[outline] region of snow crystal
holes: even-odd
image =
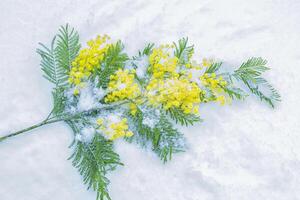
[[[139,78],[144,78],[147,71],[148,66],[149,64],[148,57],[145,55],[139,58],[139,59],[135,61],[135,65],[137,66],[136,70],[136,74],[138,77]]]
[[[85,90],[81,91],[79,99],[78,105],[77,107],[79,111],[86,111],[92,109],[97,103],[96,101],[95,103],[95,98],[92,93],[88,90]]]
[[[82,135],[80,134],[76,134],[75,139],[75,140],[80,141],[82,141]]]
[[[104,88],[99,88],[95,87],[93,89],[93,94],[94,96],[97,100],[101,100],[106,94],[106,90],[102,89]]]
[[[72,114],[75,114],[77,110],[76,107],[72,106],[68,106],[67,109],[68,107],[67,111]]]
[[[93,82],[95,83],[89,82],[85,82],[85,85],[81,87],[72,87],[66,90],[64,94],[66,98],[68,101],[66,107],[66,111],[70,113],[74,113],[78,111],[80,112],[83,111],[87,111],[94,108],[101,106],[100,100],[104,98],[104,97],[107,93],[107,91],[102,88],[100,88],[96,87],[98,82],[97,79]],[[75,97],[74,93],[75,89],[79,90],[79,95]]]
[[[163,132],[161,136],[162,137],[159,143],[159,145],[160,149],[164,149],[163,148],[172,146],[176,148],[181,149],[187,148],[186,145],[186,141],[184,137],[176,138],[175,137],[173,138],[168,137],[168,139],[166,139],[166,133]]]
[[[145,118],[144,116],[142,123],[147,126],[151,128],[154,128],[157,123],[158,120],[148,116],[146,116]]]
[[[78,111],[87,111],[93,108],[100,106],[99,99],[99,97],[104,96],[104,92],[102,89],[96,88],[90,83],[89,82],[86,86],[80,89],[79,100],[77,105]],[[99,91],[99,95],[98,93]]]
[[[67,89],[64,91],[64,95],[69,102],[74,101],[75,97],[74,96],[74,92],[76,88],[74,87],[70,87],[72,88]]]
[[[85,127],[81,130],[81,134],[79,138],[81,142],[82,141],[87,143],[91,142],[95,134],[96,130],[92,127]]]
[[[77,106],[76,108],[77,100],[74,95],[74,93],[75,87],[71,87],[73,88],[70,88],[64,91],[64,96],[66,97],[67,101],[65,108],[65,110],[68,114],[69,113],[73,114],[77,112]]]
[[[154,128],[159,121],[159,119],[160,111],[158,109],[154,109],[147,107],[143,106],[145,107],[141,107],[141,109],[144,114],[142,122],[143,124],[151,128]]]

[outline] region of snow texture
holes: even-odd
[[[150,128],[154,128],[157,124],[159,122],[160,116],[160,110],[158,109],[152,109],[148,107],[144,106],[143,106],[139,108],[141,109],[141,110],[144,114],[142,123]]]
[[[94,137],[96,130],[92,127],[86,127],[81,130],[80,141],[87,142],[85,143],[90,143]]]
[[[39,42],[50,43],[59,26],[68,22],[79,31],[81,41],[85,42],[98,34],[109,34],[112,38],[124,40],[127,50],[132,55],[149,42],[164,43],[171,42],[187,35],[195,47],[195,59],[205,56],[217,58],[224,61],[226,65],[236,67],[243,61],[252,56],[261,56],[267,59],[272,69],[265,77],[276,87],[284,98],[274,111],[252,97],[245,102],[235,102],[230,106],[220,107],[210,104],[201,107],[200,112],[204,122],[191,128],[180,128],[186,136],[189,149],[186,152],[176,155],[170,163],[163,165],[154,153],[118,139],[115,148],[125,165],[109,175],[111,182],[109,189],[113,200],[254,200],[299,200],[300,182],[300,108],[300,46],[300,0],[263,0],[241,1],[235,0],[219,1],[215,0],[189,1],[169,0],[135,1],[131,0],[113,1],[91,0],[84,1],[74,0],[29,1],[13,0],[0,0],[0,7],[0,81],[0,136],[38,122],[45,118],[51,109],[52,104],[50,84],[43,78],[39,65],[40,58],[35,52]],[[73,134],[66,124],[58,123],[31,132],[0,143],[0,200],[67,200],[94,200],[96,195],[94,191],[87,191],[78,172],[67,159],[72,152],[68,147],[72,140]]]
[[[146,71],[147,73],[147,68],[149,64],[149,60],[148,62],[149,57],[145,55],[141,56],[137,61],[136,59],[135,63],[137,67],[136,70],[136,74],[140,79],[145,77]]]
[[[104,90],[101,88],[97,88],[93,85],[95,84],[88,83],[87,85],[80,89],[79,100],[78,99],[77,109],[79,112],[86,111],[90,110],[91,109],[99,107],[101,105],[99,102],[105,95]]]

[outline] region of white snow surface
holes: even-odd
[[[0,81],[0,136],[21,129],[43,120],[52,108],[51,85],[43,78],[39,65],[40,58],[35,52],[39,42],[49,44],[58,27],[68,22],[79,31],[81,42],[85,42],[98,34],[109,34],[112,38],[124,40],[128,52],[132,54],[149,42],[164,43],[171,42],[185,36],[195,45],[195,59],[205,56],[217,58],[224,61],[226,65],[236,67],[243,61],[252,56],[261,56],[267,59],[272,70],[266,74],[266,78],[278,89],[282,96],[282,101],[274,111],[251,96],[246,102],[235,102],[230,106],[205,105],[199,108],[204,122],[191,128],[180,128],[186,136],[189,149],[185,153],[177,154],[170,163],[163,165],[154,153],[118,139],[114,147],[125,165],[109,175],[111,182],[109,190],[113,200],[291,200],[300,199],[300,108],[300,0],[257,0],[247,1],[229,0],[225,1],[201,0],[186,1],[172,0],[165,1],[159,0],[146,1],[134,0],[111,1],[93,0],[80,1],[76,0],[27,0],[0,0],[0,7]],[[78,172],[67,159],[72,152],[68,147],[72,140],[73,134],[66,124],[57,123],[27,133],[0,143],[0,200],[67,200],[95,200],[96,192],[87,191]]]

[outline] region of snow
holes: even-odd
[[[120,122],[121,120],[120,116],[114,114],[110,114],[110,116],[109,114],[107,118],[110,125],[111,124],[112,124]]]
[[[83,141],[87,143],[91,142],[94,137],[96,130],[92,127],[85,127],[81,130],[81,134],[80,141]]]
[[[106,94],[106,90],[102,89],[104,88],[99,88],[95,87],[91,90],[93,91],[93,96],[95,96],[96,100],[100,100],[103,99],[103,98]]]
[[[79,89],[80,90],[79,99],[77,105],[77,110],[81,112],[83,111],[87,111],[89,110],[100,106],[99,100],[101,100],[105,95],[105,91],[101,88],[96,88],[94,84],[90,83],[86,83],[88,84]]]
[[[164,44],[188,35],[190,42],[195,43],[195,60],[204,57],[213,57],[224,61],[226,66],[235,67],[251,56],[261,56],[267,59],[272,70],[266,74],[266,78],[278,89],[283,97],[281,102],[274,111],[251,97],[245,102],[235,102],[230,106],[220,107],[211,103],[201,107],[200,111],[204,122],[193,127],[179,129],[186,135],[188,148],[186,152],[174,156],[172,162],[163,166],[156,155],[133,144],[129,144],[121,140],[116,141],[115,147],[125,165],[109,175],[111,182],[109,190],[113,200],[133,200],[137,199],[166,200],[182,199],[187,200],[294,200],[299,199],[300,183],[300,111],[299,107],[300,97],[300,22],[300,0],[257,0],[247,1],[229,0],[225,1],[209,0],[198,1],[160,0],[145,1],[137,0],[109,1],[89,0],[85,1],[67,0],[38,1],[2,0],[0,4],[1,11],[0,36],[0,93],[0,135],[23,128],[43,120],[51,109],[52,104],[50,84],[42,78],[38,55],[34,52],[40,42],[49,44],[58,27],[68,22],[78,30],[82,43],[99,34],[108,34],[114,39],[122,39],[131,55],[151,41]],[[64,123],[57,123],[31,132],[0,143],[0,200],[48,200],[53,199],[94,200],[96,196],[95,192],[87,191],[78,172],[72,166],[68,158],[72,152],[68,147],[73,138],[71,130]]]
[[[154,128],[157,124],[159,121],[160,117],[160,113],[159,109],[149,109],[149,107],[143,106],[141,107],[140,108],[145,115],[144,114],[142,123],[150,128]]]
[[[140,79],[145,77],[146,71],[147,73],[147,68],[149,64],[149,60],[148,62],[149,57],[145,55],[141,56],[138,60],[135,61],[136,67],[137,65],[136,74]]]

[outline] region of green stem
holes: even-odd
[[[53,110],[52,110],[46,118],[46,119],[39,123],[29,127],[13,133],[7,135],[2,137],[0,137],[0,142],[11,137],[13,137],[26,132],[37,128],[45,125],[53,123],[62,121],[66,121],[74,119],[79,118],[82,116],[87,115],[91,112],[93,111],[97,111],[114,108],[114,107],[123,105],[124,104],[129,103],[129,101],[124,101],[119,103],[108,105],[106,105],[100,108],[95,108],[88,111],[85,111],[77,113],[73,115],[66,116],[62,115],[52,116]]]
[[[63,119],[57,119],[49,120],[47,119],[39,123],[29,127],[13,133],[7,135],[2,137],[0,137],[0,142],[11,137],[13,137],[26,132],[37,128],[45,125],[61,121],[65,120]]]

